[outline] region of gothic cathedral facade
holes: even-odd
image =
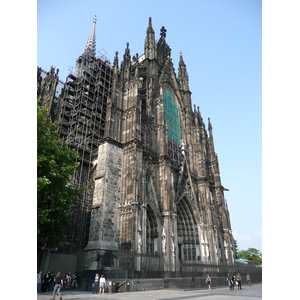
[[[130,267],[137,271],[155,269],[159,260],[159,268],[167,272],[179,272],[181,263],[194,264],[220,264],[235,265],[233,239],[229,214],[221,182],[218,158],[215,152],[211,123],[209,119],[207,131],[198,107],[192,106],[187,69],[181,52],[177,76],[174,69],[171,57],[171,50],[166,41],[166,29],[162,26],[159,39],[156,43],[151,17],[149,19],[143,55],[131,57],[128,42],[120,65],[117,51],[112,66],[112,77],[110,94],[107,101],[104,135],[99,144],[97,158],[94,162],[93,185],[91,211],[88,239],[85,249],[85,269],[94,270],[108,267],[112,269],[122,269]]]

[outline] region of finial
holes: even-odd
[[[115,52],[114,64],[117,65],[118,63],[118,51]]]
[[[93,22],[96,23],[97,19],[96,13],[93,19]]]
[[[182,56],[182,51],[180,51],[180,56]]]
[[[164,26],[162,26],[160,31],[161,37],[164,37],[165,39],[166,35],[166,31],[167,31]]]
[[[210,120],[210,118],[208,118],[208,128],[211,136],[212,129],[212,126]]]

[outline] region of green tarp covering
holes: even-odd
[[[164,94],[163,95],[163,100],[164,116],[167,120],[168,136],[169,139],[179,145],[180,143],[181,138],[180,131],[180,122],[179,115],[178,106],[173,99],[173,97],[171,92],[167,87],[166,90]]]

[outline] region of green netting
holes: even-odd
[[[166,90],[164,94],[163,93],[163,98],[164,118],[165,116],[167,120],[168,134],[168,138],[172,141],[178,144],[180,144],[181,137],[180,132],[180,123],[178,106],[173,99],[173,97],[171,92],[167,87]]]

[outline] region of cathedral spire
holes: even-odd
[[[96,48],[95,28],[96,23],[97,19],[97,18],[96,14],[93,19],[93,23],[92,27],[87,44],[85,49],[84,54],[88,54],[92,56],[95,56]]]
[[[156,58],[157,58],[157,51],[155,40],[155,33],[152,26],[152,20],[150,16],[147,30],[145,42],[144,47],[144,53],[146,58],[151,58],[149,59]]]
[[[185,91],[189,91],[189,80],[185,63],[184,63],[182,55],[182,53],[180,50],[180,58],[178,71],[178,75],[180,84],[180,88]]]

